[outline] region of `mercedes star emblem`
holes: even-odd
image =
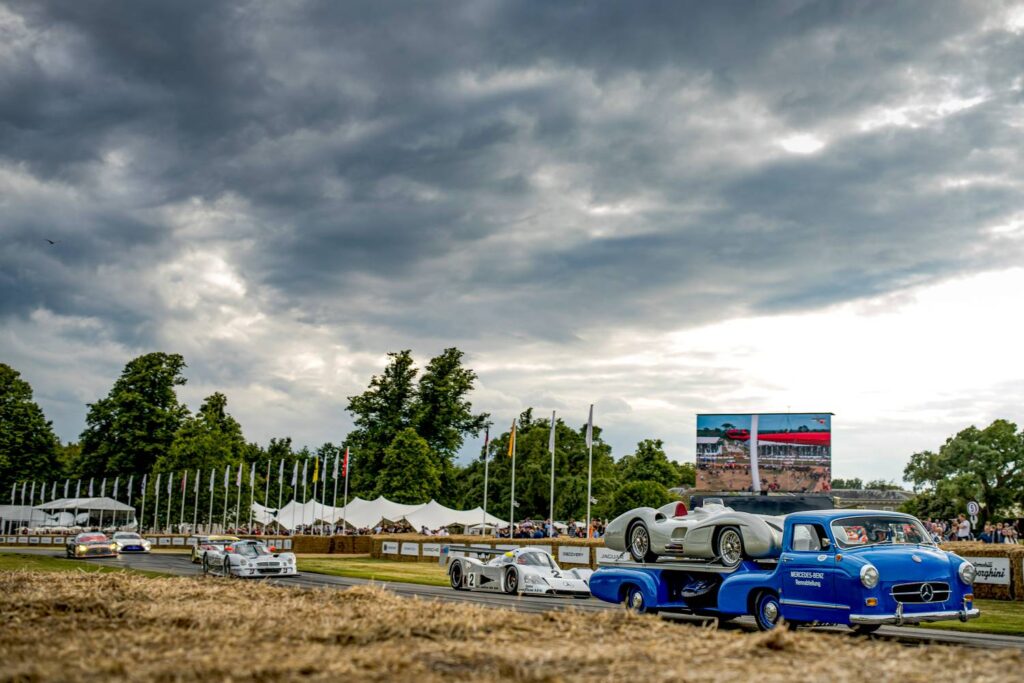
[[[934,590],[930,584],[925,583],[920,590],[920,594],[922,601],[927,603],[932,601],[934,597]]]

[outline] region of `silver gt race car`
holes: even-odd
[[[228,577],[256,578],[261,577],[298,575],[295,556],[292,552],[278,553],[272,548],[257,540],[242,540],[222,546],[212,546],[206,550],[202,557],[203,574],[217,574]]]
[[[509,594],[552,595],[590,598],[589,581],[592,571],[588,569],[562,570],[547,551],[526,547],[509,550],[501,550],[456,546],[443,546],[439,563],[447,566],[451,587],[457,590],[503,592]],[[453,553],[493,555],[485,562],[474,557],[453,555]]]
[[[781,549],[783,518],[736,511],[723,505],[719,499],[706,499],[703,506],[688,511],[683,503],[671,503],[658,509],[642,508],[631,510],[611,521],[606,528],[605,545],[614,550],[629,552],[634,561],[644,563],[656,562],[660,556],[694,559],[718,563],[727,567],[736,567],[745,559],[772,559],[778,557]]]

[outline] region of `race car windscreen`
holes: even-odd
[[[934,545],[930,536],[916,519],[899,516],[864,515],[866,516],[854,516],[838,519],[831,523],[832,532],[840,548],[847,548],[886,544],[907,544]]]
[[[114,539],[121,540],[140,540],[141,538],[138,533],[130,532],[119,532],[114,534]]]
[[[234,547],[237,554],[243,557],[254,557],[271,554],[266,547],[260,544],[244,544],[242,545],[237,545]]]
[[[558,569],[549,556],[543,553],[533,552],[521,554],[517,560],[518,564],[530,566],[538,566],[553,569]]]
[[[78,537],[78,543],[101,542],[105,542],[109,539],[103,534],[85,534]]]

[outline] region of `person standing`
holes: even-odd
[[[957,520],[957,541],[968,541],[971,537],[971,527],[970,523],[963,514],[959,514]]]

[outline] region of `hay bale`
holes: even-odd
[[[967,542],[951,542],[942,544],[941,548],[954,553],[969,560],[974,557],[1008,558],[1010,567],[1010,586],[994,584],[976,583],[974,587],[974,593],[977,598],[985,598],[1024,601],[1024,546],[1016,544],[990,544],[974,541]]]
[[[816,632],[751,633],[704,629],[618,611],[582,612],[571,609],[539,614],[401,597],[376,587],[306,591],[255,582],[181,578],[149,579],[130,574],[0,572],[0,650],[5,654],[1,681],[191,681],[406,681],[449,683],[454,680],[510,683],[552,681],[634,680],[732,683],[753,680],[774,683],[804,681],[925,683],[938,678],[968,681],[1006,681],[1024,666],[1024,654],[1017,651],[974,650],[945,646],[908,647],[885,641]]]

